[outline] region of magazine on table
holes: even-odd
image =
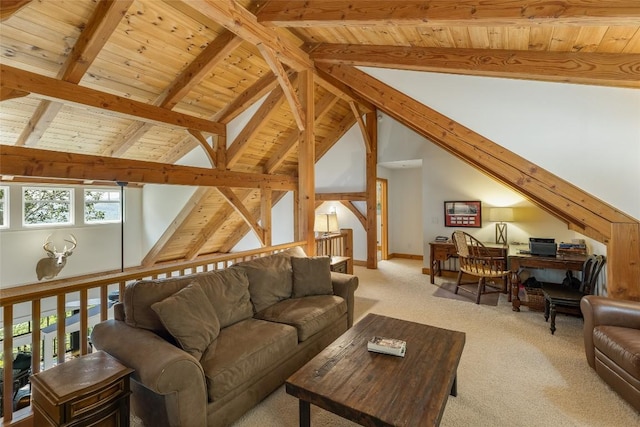
[[[404,357],[406,350],[406,341],[398,339],[377,336],[373,336],[367,343],[367,349],[372,352],[382,353],[397,356]]]

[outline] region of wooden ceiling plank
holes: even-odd
[[[124,132],[118,134],[115,141],[108,146],[101,155],[117,157],[121,157],[130,147],[134,145],[136,141],[149,131],[153,126],[151,123],[134,121],[130,124]]]
[[[175,112],[140,102],[62,81],[15,68],[0,63],[0,86],[29,92],[40,95],[46,98],[78,104],[116,113],[139,120],[162,125],[169,125],[186,129],[192,128],[209,133],[222,134],[226,133],[226,127],[222,124]]]
[[[316,162],[325,155],[330,149],[355,123],[355,118],[352,116],[354,115],[346,114],[337,126],[335,126],[330,134],[328,134],[322,142],[317,143],[316,150]]]
[[[217,187],[217,189],[220,193],[241,217],[244,221],[251,229],[259,240],[262,246],[265,246],[264,237],[264,230],[260,225],[257,218],[246,208],[241,199],[228,187]]]
[[[305,124],[305,114],[299,100],[296,95],[295,91],[286,73],[284,68],[275,55],[275,53],[269,48],[260,43],[257,46],[263,57],[274,73],[290,106],[292,114],[299,129],[303,132]]]
[[[214,39],[182,73],[175,80],[159,98],[158,105],[167,109],[171,109],[183,98],[188,94],[190,90],[202,81],[213,69],[242,43],[242,39],[230,32],[226,31]]]
[[[234,209],[231,205],[227,204],[219,209],[204,225],[201,229],[196,238],[191,244],[185,255],[185,260],[192,260],[197,257],[204,246],[207,242],[223,224],[234,211]],[[250,190],[248,190],[246,194],[250,194]],[[246,225],[243,221],[242,225]]]
[[[259,188],[264,185],[279,190],[291,190],[297,187],[297,179],[291,176],[245,173],[188,166],[175,165],[152,162],[62,152],[5,145],[0,145],[0,175],[5,175],[93,180],[118,181],[137,183],[210,186],[226,186],[236,188]]]
[[[422,1],[400,0],[363,0],[347,1],[325,0],[294,0],[285,2],[277,1],[269,1],[257,14],[258,22],[267,25],[291,27],[337,27],[349,25],[365,26],[388,25],[390,21],[395,25],[429,26],[460,25],[470,26],[474,25],[493,26],[545,24],[564,25],[636,25],[640,17],[640,5],[635,0],[601,0],[597,2],[586,0],[570,0],[559,2],[552,2],[541,0],[525,2],[501,1],[470,0],[462,1],[438,0]]]
[[[277,111],[278,107],[284,100],[284,94],[281,87],[276,87],[264,101],[249,121],[240,132],[229,147],[227,151],[227,168],[232,168],[239,160],[249,146],[251,140],[259,130],[262,125]]]
[[[198,187],[176,217],[166,229],[158,240],[145,256],[141,263],[144,267],[148,267],[152,265],[157,261],[158,257],[166,246],[177,234],[180,229],[199,209],[201,205],[208,197],[214,189],[205,187]]]
[[[359,126],[362,136],[363,136],[363,140],[367,154],[371,152],[372,143],[370,136],[368,133],[366,125],[356,104],[350,100],[349,105],[354,116]]]
[[[640,54],[616,54],[585,52],[551,52],[481,49],[425,48],[384,46],[342,45],[325,45],[317,46],[310,56],[317,62],[364,66],[394,68],[421,71],[440,72],[541,80],[636,88],[640,87]]]
[[[439,113],[362,72],[352,67],[340,65],[327,65],[326,70],[340,80],[352,86],[358,93],[367,98],[381,110],[425,137],[481,170],[515,191],[527,193],[531,199],[544,201],[554,208],[555,212],[568,214],[579,221],[582,228],[586,226],[597,230],[606,237],[610,234],[611,222],[633,222],[637,221],[560,178]],[[324,68],[323,63],[317,66]]]
[[[290,40],[282,37],[272,28],[268,28],[258,23],[255,16],[233,0],[224,1],[210,0],[183,0],[183,4],[198,11],[248,42],[254,45],[263,44],[273,50],[279,60],[298,71],[312,68],[313,64],[308,55]]]
[[[97,5],[95,10],[57,75],[59,79],[76,84],[80,81],[120,22],[134,0],[115,1],[111,0],[103,0]],[[43,100],[37,108],[16,142],[16,145],[36,146],[62,107],[61,103]]]

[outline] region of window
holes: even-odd
[[[40,187],[25,187],[23,190],[23,224],[26,226],[49,225],[66,225],[73,224],[73,193],[71,189]]]
[[[84,219],[85,223],[98,223],[119,222],[121,218],[120,199],[120,192],[113,190],[84,190]]]
[[[0,186],[0,228],[9,228],[9,187],[5,186]]]

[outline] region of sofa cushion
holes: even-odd
[[[636,329],[614,326],[606,326],[602,325],[594,328],[593,333],[594,347],[631,375],[640,380],[640,335]]]
[[[277,302],[291,297],[292,289],[292,275],[290,259],[290,255],[281,253],[271,255],[236,264],[235,267],[241,268],[246,272],[249,282],[249,290],[255,311],[260,311],[269,306]]]
[[[198,282],[193,282],[171,296],[159,302],[154,303],[151,307],[158,316],[165,327],[183,349],[194,357],[199,360],[204,352],[217,337],[220,331],[220,323],[212,305],[207,298]]]
[[[284,300],[256,314],[256,318],[287,324],[296,328],[298,335],[298,340],[302,342],[320,331],[347,312],[347,305],[344,299],[338,296],[330,295],[320,295]]]
[[[298,341],[296,331],[292,326],[255,319],[247,319],[222,330],[217,340],[215,351],[206,350],[200,362],[205,374],[209,399],[214,402],[247,382],[253,382],[270,371],[284,359],[290,356],[295,349]]]
[[[231,268],[226,269],[184,276],[152,280],[140,280],[127,286],[124,295],[125,322],[130,326],[151,330],[166,337],[167,332],[156,313],[151,309],[151,305],[167,298],[194,281],[198,282],[212,304],[222,327],[253,316],[253,310],[249,296],[248,279],[244,271]]]
[[[293,287],[292,298],[298,298],[313,295],[329,295],[333,293],[333,289],[331,280],[330,257],[326,256],[320,256],[318,257],[306,257],[302,258],[296,257],[291,257],[291,263],[293,274]]]

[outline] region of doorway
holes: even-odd
[[[388,212],[387,208],[388,204],[388,179],[377,178],[376,183],[376,201],[377,223],[378,224],[377,231],[377,248],[378,260],[388,260]]]

